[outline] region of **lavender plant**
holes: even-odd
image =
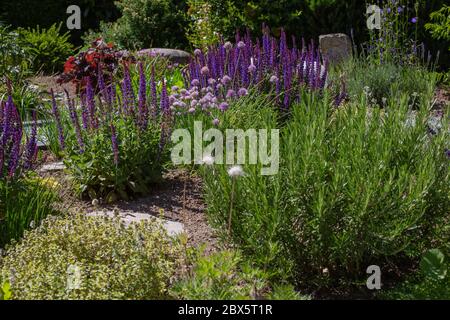
[[[53,112],[60,139],[60,146],[64,154],[64,161],[78,186],[78,192],[94,199],[105,198],[109,203],[119,198],[128,198],[132,195],[147,193],[151,184],[161,180],[164,163],[168,160],[167,144],[172,118],[164,83],[159,95],[156,90],[155,77],[146,73],[144,64],[140,62],[138,90],[133,85],[128,68],[124,66],[124,76],[122,81],[105,84],[100,71],[98,75],[99,90],[97,95],[92,83],[87,79],[86,93],[76,99],[66,94],[66,112],[70,118],[70,124],[65,126],[59,115],[60,109],[53,98]]]
[[[281,133],[280,172],[274,176],[260,176],[260,165],[243,165],[244,175],[236,184],[228,175],[228,167],[221,165],[208,166],[202,169],[205,186],[205,194],[210,220],[228,238],[230,233],[234,243],[264,270],[271,270],[279,277],[303,275],[299,278],[316,279],[326,271],[326,279],[366,277],[365,268],[372,263],[383,265],[387,259],[395,262],[399,256],[419,257],[422,251],[434,244],[448,243],[448,233],[445,229],[448,213],[449,176],[447,151],[448,147],[448,132],[441,130],[434,135],[428,133],[428,109],[422,105],[412,116],[407,96],[388,98],[385,110],[369,107],[369,103],[363,95],[358,102],[349,103],[345,108],[330,109],[331,97],[320,98],[315,94],[305,94],[300,103],[292,108],[292,116]],[[440,120],[444,128],[448,126],[448,112]],[[232,208],[231,233],[226,232]]]

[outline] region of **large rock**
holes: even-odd
[[[323,56],[332,64],[338,64],[348,59],[352,56],[352,46],[350,38],[346,34],[338,33],[339,34],[334,34],[320,35],[319,40],[320,50]]]
[[[181,50],[174,49],[160,48],[152,48],[150,49],[144,49],[137,52],[138,56],[144,56],[146,55],[151,56],[155,56],[159,55],[167,58],[174,63],[184,64],[188,63],[191,56],[191,54],[185,51]]]

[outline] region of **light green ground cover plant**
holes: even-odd
[[[307,296],[302,296],[294,290],[292,286],[288,285],[278,285],[271,289],[269,283],[268,278],[264,271],[254,268],[249,262],[244,260],[241,254],[237,251],[225,250],[206,256],[201,254],[193,255],[193,267],[180,281],[176,283],[172,289],[174,296],[181,299],[196,300],[235,300],[268,299],[291,300],[305,300],[310,298]]]
[[[0,263],[0,277],[2,284],[9,283],[12,299],[45,299],[80,299],[84,300],[101,299],[161,299],[168,298],[169,283],[181,259],[181,251],[175,240],[169,237],[161,225],[155,221],[148,221],[126,227],[118,218],[75,216],[47,218],[35,229],[25,234],[24,238],[15,245],[7,248],[6,253]]]

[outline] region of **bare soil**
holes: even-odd
[[[188,245],[194,247],[205,245],[205,254],[209,254],[218,249],[218,239],[213,229],[208,223],[206,215],[206,206],[202,197],[202,183],[200,178],[194,175],[190,175],[184,170],[170,170],[164,176],[164,182],[154,187],[151,193],[146,196],[127,201],[121,200],[111,204],[104,203],[100,198],[99,204],[93,205],[92,201],[84,200],[74,194],[74,189],[70,178],[66,173],[59,171],[49,172],[41,174],[45,177],[50,177],[58,182],[60,186],[60,193],[62,201],[59,208],[72,213],[89,212],[115,209],[132,214],[133,212],[140,213],[145,213],[165,219],[182,223],[185,231],[188,237]],[[184,200],[184,186],[186,182],[186,192]]]

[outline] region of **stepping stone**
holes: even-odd
[[[118,213],[121,219],[127,226],[134,222],[139,222],[144,220],[148,220],[155,219],[161,222],[164,228],[170,236],[176,237],[184,232],[184,226],[182,223],[163,219],[159,218],[147,213],[136,212],[132,211],[126,211],[124,212],[120,212]],[[101,216],[114,217],[115,215],[114,211],[110,210],[106,210],[104,211],[97,211],[89,212],[87,216]]]
[[[58,162],[56,162],[43,165],[39,170],[41,172],[48,172],[61,171],[65,169],[66,167],[62,161]]]

